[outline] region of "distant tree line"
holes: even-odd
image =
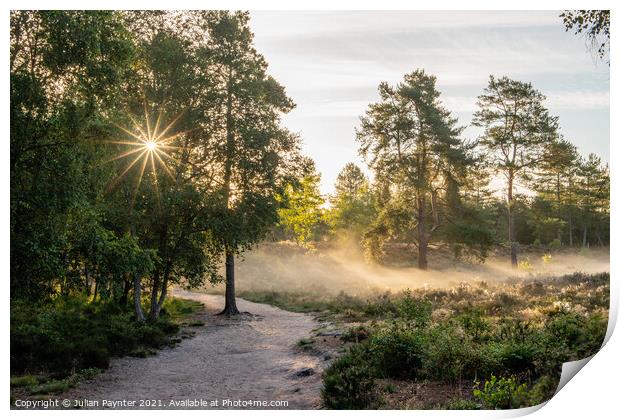
[[[558,118],[551,115],[545,105],[545,97],[529,83],[491,76],[488,85],[478,98],[473,124],[483,131],[475,141],[467,141],[461,136],[462,128],[441,103],[435,77],[420,69],[404,76],[403,81],[394,87],[384,82],[378,86],[380,101],[370,104],[357,129],[360,152],[374,175],[371,183],[356,164],[348,163],[339,174],[327,208],[319,192],[319,178],[316,174],[305,177],[300,189],[289,188],[291,207],[280,214],[281,236],[303,243],[332,237],[340,232],[347,232],[358,238],[368,257],[381,262],[389,243],[404,243],[414,247],[418,268],[428,268],[427,254],[430,246],[449,249],[458,257],[484,260],[492,247],[505,245],[510,251],[512,265],[518,265],[519,245],[530,245],[584,247],[609,245],[610,197],[609,167],[596,155],[581,156],[574,145],[560,135]]]

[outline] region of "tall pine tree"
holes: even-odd
[[[478,109],[474,115],[474,124],[485,129],[479,142],[484,147],[495,170],[506,178],[507,186],[508,240],[510,244],[511,263],[514,268],[518,265],[518,247],[514,214],[515,198],[515,182],[529,170],[535,169],[542,162],[546,146],[556,137],[557,119],[550,116],[544,104],[545,97],[530,84],[510,79],[506,77],[497,78],[490,76],[488,85],[478,99]]]

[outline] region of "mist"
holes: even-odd
[[[322,246],[318,249],[307,249],[290,242],[263,243],[236,260],[236,279],[238,291],[273,291],[333,295],[343,292],[350,295],[362,296],[418,288],[446,288],[465,282],[499,282],[517,278],[531,278],[559,276],[576,272],[591,273],[609,271],[609,248],[575,250],[529,251],[520,253],[519,260],[526,263],[518,270],[511,269],[509,255],[491,255],[483,264],[458,260],[446,251],[431,252],[429,256],[429,270],[423,271],[411,266],[396,267],[367,263],[358,248],[346,242]],[[205,286],[207,292],[220,292],[224,289],[222,284],[215,286]],[[414,259],[416,254],[412,254],[410,260]]]

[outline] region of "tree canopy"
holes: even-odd
[[[59,289],[68,292],[77,288],[89,293],[110,294],[124,301],[132,289],[138,300],[143,285],[151,289],[151,318],[157,318],[169,284],[182,281],[188,285],[220,281],[219,264],[224,256],[227,262],[263,238],[278,221],[278,194],[309,164],[299,150],[299,139],[280,125],[280,116],[294,107],[283,87],[267,74],[267,62],[254,48],[248,13],[209,11],[181,12],[140,11],[134,12],[108,12],[20,11],[11,13],[11,244],[12,293],[16,296],[45,297]],[[116,266],[111,263],[119,253],[126,253]],[[227,308],[234,314],[234,291]],[[144,318],[136,300],[136,317]],[[227,284],[234,280],[227,274]]]

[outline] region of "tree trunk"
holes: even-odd
[[[418,268],[422,270],[426,270],[428,266],[427,257],[427,251],[428,243],[425,224],[426,224],[425,201],[423,196],[419,195],[417,200],[418,210],[418,223],[417,227],[418,235]]]
[[[516,236],[514,218],[514,206],[513,189],[514,175],[510,172],[508,180],[508,207],[507,205],[508,213],[508,238],[510,245],[511,266],[515,269],[518,265],[518,259],[517,255],[518,249],[518,245],[516,241]]]
[[[584,248],[586,247],[587,243],[587,225],[584,225],[583,231],[582,246]]]
[[[573,208],[572,191],[573,189],[572,178],[569,178],[567,191],[568,195],[568,212],[569,234],[569,247],[573,247],[574,243],[573,242]]]
[[[124,284],[123,292],[119,300],[120,305],[124,307],[127,305],[129,292],[131,288],[131,283],[126,275],[123,280]]]
[[[239,314],[239,311],[237,307],[236,302],[234,278],[234,254],[231,252],[226,252],[226,282],[225,301],[225,305],[224,310],[219,314],[229,316]]]
[[[134,304],[136,319],[139,322],[144,322],[145,320],[144,313],[143,315],[141,304],[141,276],[135,273],[134,278]]]
[[[556,175],[556,193],[557,207],[558,205],[557,212],[557,217],[559,222],[557,237],[560,245],[562,245],[562,222],[561,224],[562,216],[561,191],[560,176],[558,172]]]
[[[161,291],[158,299],[157,296],[153,296],[152,299],[156,299],[151,303],[151,312],[150,316],[152,320],[158,319],[161,310],[167,295],[168,278],[170,271],[167,266],[164,271],[163,277],[161,281]]]
[[[97,297],[99,285],[99,281],[97,278],[95,281],[95,286],[92,298],[91,303],[95,301]]]
[[[162,284],[162,289],[159,297],[158,304],[157,313],[157,317],[158,317],[167,295],[167,289],[168,283],[167,276],[163,279]]]
[[[227,97],[226,122],[226,163],[224,173],[224,205],[226,212],[230,212],[230,197],[231,187],[232,167],[234,156],[234,144],[235,140],[234,133],[234,118],[232,114],[233,101],[232,94],[232,77],[230,72],[228,76]],[[234,254],[232,250],[226,248],[225,261],[226,281],[225,302],[225,306],[223,310],[220,314],[228,316],[239,314],[236,304],[235,291],[234,264]]]
[[[572,209],[570,214],[569,212],[569,246],[572,247],[573,247],[573,232],[572,213]]]
[[[89,276],[88,266],[87,263],[85,263],[83,273],[84,271],[85,291],[87,296],[90,296],[91,292],[92,293],[90,281]]]
[[[600,235],[600,233],[597,228],[597,232],[596,235],[598,243],[600,247],[604,247],[604,244]]]
[[[149,318],[153,320],[157,319],[159,312],[158,301],[158,297],[160,285],[160,275],[158,269],[153,276],[153,281],[151,293],[150,309]]]

